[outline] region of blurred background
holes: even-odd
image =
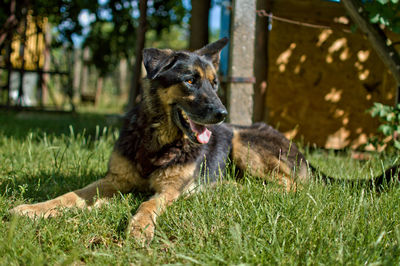
[[[351,8],[341,1],[309,0],[254,0],[244,1],[249,9],[238,6],[240,1],[210,0],[99,0],[3,0],[0,4],[0,106],[3,111],[17,110],[21,111],[122,113],[140,101],[141,79],[145,74],[141,61],[141,49],[148,47],[194,50],[227,35],[232,41],[244,36],[248,42],[230,41],[230,47],[223,52],[221,66],[221,98],[233,108],[241,108],[240,88],[251,88],[252,101],[243,102],[250,111],[248,115],[252,121],[264,121],[284,132],[286,136],[308,144],[331,149],[354,148],[365,148],[382,124],[380,120],[372,118],[374,103],[381,103],[375,110],[375,115],[387,120],[385,136],[395,142],[398,121],[392,118],[386,119],[387,114],[397,114],[396,110],[389,109],[398,103],[399,80],[388,62],[379,55],[379,45],[369,39],[356,19],[351,16]],[[398,0],[352,1],[362,8],[362,17],[391,50],[385,51],[397,63],[400,25]],[[232,61],[239,48],[249,55]],[[253,67],[250,74],[245,70],[233,73],[234,69],[247,68],[250,63]],[[229,92],[235,88],[239,91],[235,97]]]

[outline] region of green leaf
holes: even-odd
[[[395,148],[400,149],[400,141],[396,140],[394,140],[394,146]]]
[[[385,117],[386,116],[388,111],[386,110],[388,109],[382,108],[379,110],[379,116],[381,117]]]
[[[379,22],[382,24],[387,26],[388,24],[389,26],[389,22],[388,18],[380,16],[382,17],[379,18]]]
[[[371,16],[370,21],[372,23],[378,23],[380,18],[380,14],[379,13],[375,14],[372,18]]]
[[[393,121],[395,117],[394,113],[388,113],[385,118],[385,120],[389,122]]]
[[[400,0],[391,0],[392,3],[397,4],[399,1]]]
[[[389,0],[378,0],[376,1],[384,5],[385,4],[387,4]]]
[[[385,136],[388,136],[392,134],[393,132],[393,128],[389,125],[383,124],[379,126],[378,131],[382,132]]]

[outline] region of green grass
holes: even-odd
[[[0,265],[41,265],[100,264],[125,265],[129,263],[146,265],[159,264],[287,264],[343,264],[398,265],[400,261],[400,186],[393,186],[378,194],[362,188],[352,188],[343,184],[323,185],[318,182],[312,182],[295,193],[282,193],[275,185],[247,176],[237,184],[231,183],[211,187],[188,198],[179,200],[159,218],[155,239],[148,247],[142,248],[131,239],[126,237],[125,228],[130,216],[148,195],[117,195],[108,204],[94,211],[70,209],[61,217],[33,221],[27,218],[8,216],[8,210],[21,203],[36,202],[52,198],[68,191],[79,188],[103,176],[118,131],[105,115],[86,114],[74,115],[41,115],[26,113],[3,113],[0,117]],[[396,162],[396,156],[376,155],[366,162],[352,160],[348,154],[336,155],[320,151],[305,152],[310,161],[332,176],[351,178],[368,178],[381,172],[383,168]]]

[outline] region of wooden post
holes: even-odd
[[[254,49],[256,10],[256,0],[234,0],[231,25],[230,54],[230,71],[228,79],[228,100],[227,105],[230,116],[229,119],[231,123],[246,125],[252,124],[253,102],[253,92],[254,74],[253,70],[254,56]]]
[[[255,47],[254,70],[254,74],[256,79],[256,83],[254,85],[254,99],[253,118],[254,122],[262,121],[266,121],[268,112],[267,111],[266,103],[266,99],[268,84],[268,66],[269,62],[268,49],[269,30],[270,22],[268,17],[264,16],[257,16],[256,19]],[[272,8],[272,0],[257,0],[257,10],[264,10],[269,13]]]

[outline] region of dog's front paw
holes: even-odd
[[[56,216],[60,213],[55,209],[46,208],[46,206],[43,206],[43,203],[39,203],[37,204],[26,204],[20,205],[15,207],[9,211],[11,214],[16,215],[26,216],[32,219],[38,218],[40,217],[47,218]]]
[[[137,242],[143,246],[146,244],[150,243],[154,236],[154,232],[155,228],[154,223],[151,218],[147,217],[138,217],[136,214],[131,220],[128,227],[128,234],[134,238]]]

